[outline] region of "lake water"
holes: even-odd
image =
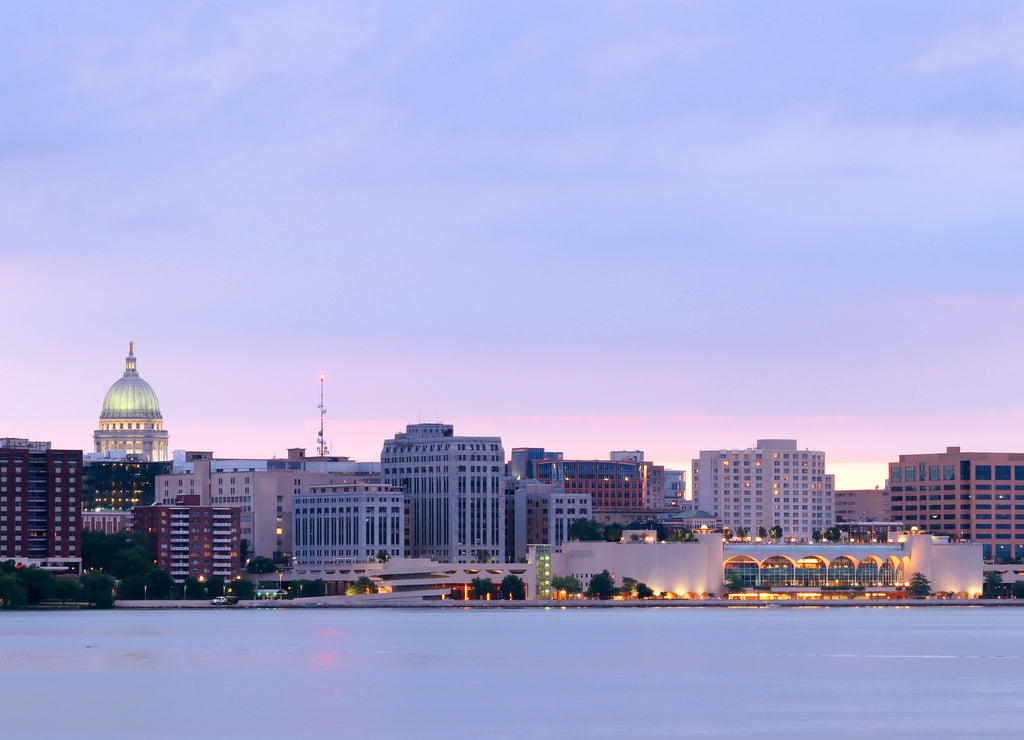
[[[0,726],[3,737],[337,737],[360,738],[578,737],[599,738],[749,737],[1021,737],[1024,733],[1024,609],[963,608],[817,607],[773,609],[701,608],[468,610],[406,609],[117,610],[106,612],[0,613]]]

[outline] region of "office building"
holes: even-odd
[[[890,517],[890,490],[877,488],[868,489],[835,490],[834,495],[836,518],[837,522],[874,521],[887,521]]]
[[[357,463],[344,458],[307,458],[303,448],[288,449],[288,459],[216,459],[211,452],[189,451],[175,454],[174,473],[157,476],[155,500],[158,504],[172,505],[179,495],[197,495],[202,505],[237,507],[240,511],[242,548],[248,556],[259,556],[271,558],[280,564],[288,564],[293,556],[293,500],[295,495],[306,492],[313,486],[379,482],[379,466],[375,463]]]
[[[560,486],[567,495],[590,495],[592,517],[605,523],[626,523],[664,513],[664,468],[643,459],[643,453],[638,451],[631,453],[611,453],[621,458],[617,460],[567,460],[539,461],[535,463],[538,480]]]
[[[382,550],[389,558],[401,558],[405,556],[404,543],[405,492],[402,488],[378,484],[361,484],[314,486],[307,492],[294,495],[294,560],[297,564],[357,562],[374,561]]]
[[[455,436],[452,425],[436,423],[408,424],[405,431],[384,442],[381,457],[382,483],[405,488],[408,512],[406,550],[408,557],[424,557],[447,562],[475,562],[483,556],[497,562],[504,560],[505,540],[505,512],[503,487],[504,453],[500,437],[484,436]]]
[[[155,462],[145,462],[139,456],[112,458],[94,454],[85,455],[83,471],[82,496],[82,511],[128,511],[137,506],[152,505],[155,501],[155,481],[157,476],[171,473],[171,461]]]
[[[888,465],[891,517],[923,531],[946,534],[954,538],[981,543],[985,560],[1005,561],[1024,558],[1024,453],[964,452],[958,447],[947,447],[945,453],[903,454]]]
[[[511,450],[508,474],[517,480],[532,479],[536,478],[535,462],[545,460],[563,460],[563,453],[559,452],[547,451],[543,448],[514,448]]]

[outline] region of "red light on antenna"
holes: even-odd
[[[325,373],[321,373],[319,377],[321,381],[323,381],[327,378],[326,377]]]

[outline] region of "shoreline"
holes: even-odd
[[[326,597],[290,600],[246,601],[231,606],[219,605],[196,601],[117,601],[114,609],[202,609],[221,610],[262,609],[560,609],[572,609],[701,608],[736,609],[858,607],[906,608],[911,607],[938,608],[961,608],[976,607],[1013,608],[1024,607],[1024,599],[983,599],[941,600],[920,599],[890,600],[838,599],[822,601],[800,600],[786,600],[755,602],[715,600],[700,601],[680,600],[641,600],[619,601],[577,600],[475,601],[424,601],[416,600],[372,601],[349,597]]]

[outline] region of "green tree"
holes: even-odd
[[[674,530],[668,537],[668,541],[673,542],[690,542],[696,539],[692,531],[684,527]]]
[[[250,600],[254,598],[255,594],[255,584],[250,581],[243,579],[238,579],[230,582],[227,588],[228,594],[236,597],[241,600]]]
[[[1024,581],[1018,580],[1011,583],[1011,594],[1012,598],[1016,599],[1020,599],[1024,598]]]
[[[378,593],[377,585],[367,576],[361,576],[354,582],[349,587],[346,591],[346,595],[357,595]]]
[[[500,585],[500,590],[503,597],[512,600],[526,600],[526,589],[524,581],[514,574],[508,574],[503,579]]]
[[[745,540],[748,536],[750,531],[748,527],[739,527],[736,531],[736,535],[741,539]]]
[[[634,598],[637,594],[637,586],[638,582],[637,579],[629,577],[622,577],[622,585],[619,589],[619,593],[629,598]]]
[[[382,563],[388,563],[391,557],[387,550],[379,549],[377,553],[375,558],[377,562]]]
[[[741,592],[745,590],[745,585],[742,576],[734,570],[730,570],[725,574],[724,583],[726,590],[732,593]]]
[[[82,589],[77,580],[70,577],[59,577],[54,580],[53,598],[60,599],[62,604],[67,604],[68,601],[78,601],[82,599]]]
[[[3,602],[3,608],[8,609],[13,609],[21,607],[27,604],[27,595],[24,588],[15,574],[6,572],[0,573],[0,598]]]
[[[622,539],[623,527],[619,524],[612,523],[605,526],[603,534],[605,541],[612,542],[620,542]]]
[[[573,521],[569,526],[567,532],[567,536],[569,540],[578,541],[599,541],[603,539],[603,527],[597,520],[580,518]]]
[[[116,578],[124,579],[133,576],[144,576],[154,565],[153,560],[147,550],[141,547],[136,546],[129,549],[120,550],[113,555],[111,562],[106,570]]]
[[[147,573],[145,577],[145,585],[144,594],[147,599],[166,599],[170,598],[172,589],[174,585],[173,579],[167,571],[154,566]]]
[[[277,571],[276,565],[272,559],[263,556],[259,556],[250,560],[246,567],[246,572],[252,574],[264,574],[273,573]]]
[[[636,588],[636,594],[638,599],[648,599],[655,596],[655,592],[646,584],[642,582],[638,582]]]
[[[149,595],[145,575],[131,575],[131,576],[121,579],[117,586],[118,598],[126,600],[134,600],[141,599]]]
[[[919,572],[913,574],[909,582],[908,593],[912,598],[921,599],[928,597],[932,592],[931,584],[928,578]]]
[[[823,538],[823,533],[819,530],[814,530],[812,533],[812,539],[814,543],[820,543]]]
[[[611,599],[617,591],[612,577],[607,568],[600,573],[594,575],[590,581],[586,593],[587,597],[603,600]]]
[[[496,596],[497,592],[496,586],[490,578],[482,577],[476,577],[471,580],[470,585],[473,592],[473,598],[479,600],[487,599],[489,594],[493,599]]]
[[[101,571],[92,571],[82,575],[79,580],[82,587],[82,598],[91,606],[101,609],[108,609],[114,606],[114,595],[115,581],[113,577]]]
[[[731,540],[733,537],[733,530],[728,527],[723,527],[723,537],[727,540]]]
[[[490,551],[483,549],[478,549],[474,551],[474,558],[476,563],[480,563],[484,564],[492,562],[492,555]]]
[[[657,541],[664,541],[667,535],[665,527],[663,523],[656,519],[651,518],[649,519],[635,520],[625,525],[623,529],[636,530],[655,530]]]
[[[182,598],[189,600],[203,599],[207,598],[207,592],[205,582],[196,577],[189,576],[184,580],[181,591]]]
[[[1003,595],[1004,589],[1003,575],[1001,571],[990,570],[984,572],[984,577],[983,590],[982,594],[983,598],[997,598]]]
[[[783,531],[780,525],[776,524],[770,528],[769,532],[769,536],[774,540],[780,540],[783,535]]]
[[[209,597],[212,597],[226,595],[226,585],[223,577],[219,576],[212,576],[206,580],[206,592]]]
[[[756,532],[756,536],[762,540],[768,538],[768,532],[763,526],[759,526]]]
[[[40,603],[51,596],[54,588],[54,577],[50,572],[36,566],[31,566],[17,570],[16,575],[25,591],[28,604],[35,605]]]
[[[842,539],[842,531],[837,527],[833,526],[826,529],[823,536],[828,542],[837,543]]]
[[[572,576],[554,576],[551,581],[551,586],[553,591],[565,591],[570,594],[582,593],[583,589],[582,585],[579,580]]]

